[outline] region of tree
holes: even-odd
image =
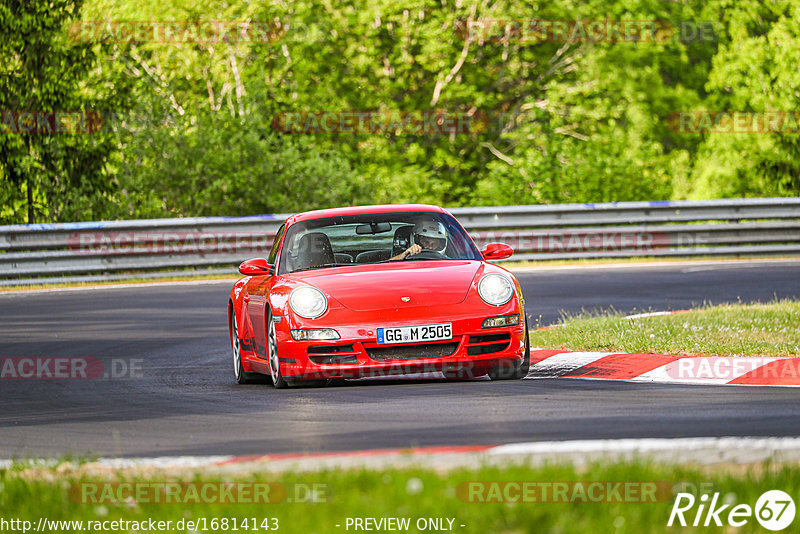
[[[103,165],[113,146],[108,137],[98,130],[101,125],[99,116],[91,110],[97,99],[85,83],[96,60],[91,44],[72,42],[64,28],[68,22],[79,18],[80,1],[62,0],[6,0],[0,7],[0,121],[0,178],[3,184],[1,219],[7,222],[29,222],[86,216],[75,212],[74,202],[112,188],[103,171]]]
[[[738,115],[747,122],[744,129],[751,129],[751,133],[710,133],[694,136],[699,146],[697,159],[690,181],[684,186],[683,195],[692,198],[790,196],[800,195],[800,108],[800,75],[797,68],[800,63],[800,5],[792,0],[761,2],[754,0],[731,2],[720,0],[709,5],[710,14],[720,20],[725,41],[714,58],[707,84],[710,93],[701,109],[712,111],[728,111]],[[746,120],[750,112],[755,121]]]

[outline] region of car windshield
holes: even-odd
[[[469,237],[453,217],[445,213],[427,212],[400,212],[396,213],[363,214],[315,219],[296,223],[289,227],[280,255],[279,274],[329,267],[397,261],[460,260],[481,260],[482,256]]]

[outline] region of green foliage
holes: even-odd
[[[796,113],[800,104],[800,72],[797,67],[800,62],[800,6],[796,1],[760,2],[750,1],[739,3],[720,3],[719,11],[727,38],[714,57],[707,84],[714,97],[709,99],[719,109],[764,112],[776,111]],[[685,194],[691,198],[758,196],[795,196],[800,194],[800,139],[797,134],[762,133],[736,135],[712,134],[700,143],[692,182]]]
[[[67,220],[104,215],[94,209],[91,198],[114,190],[113,178],[107,175],[104,166],[105,160],[115,147],[107,135],[18,133],[19,123],[14,116],[20,112],[42,112],[46,114],[90,111],[98,102],[113,100],[107,94],[109,89],[86,85],[96,60],[96,52],[91,45],[70,42],[63,29],[68,22],[78,19],[81,2],[69,1],[12,0],[0,5],[0,102],[4,126],[0,136],[0,181],[3,185],[0,220],[15,222],[45,220]],[[118,95],[122,93],[121,85],[113,91]]]
[[[678,110],[797,110],[800,54],[800,14],[794,0],[732,2],[728,0],[672,2],[641,0],[520,3],[506,0],[490,3],[366,0],[280,3],[100,0],[46,3],[38,1],[0,5],[0,79],[0,110],[96,109],[104,113],[104,130],[92,135],[0,135],[0,221],[25,222],[29,206],[38,221],[287,212],[345,204],[384,202],[428,202],[449,205],[484,205],[786,195],[800,194],[800,145],[796,134],[688,134],[670,130],[668,118]],[[354,133],[284,133],[273,127],[275,117],[288,112],[409,112],[436,110],[475,119],[469,131],[450,134],[396,130]],[[119,40],[112,25],[78,40],[68,24],[79,20],[88,29],[100,29],[97,21],[251,21],[275,30],[267,40],[251,28],[250,39],[206,40]],[[659,21],[656,39],[549,40],[542,42],[501,35],[497,25],[485,33],[474,30],[475,21],[531,21]],[[698,32],[713,24],[714,34]]]
[[[207,216],[223,213],[227,215],[241,215],[283,212],[288,205],[296,209],[310,209],[348,204],[364,194],[352,177],[350,162],[340,154],[317,146],[307,139],[278,135],[261,122],[249,117],[241,118],[220,114],[199,116],[191,123],[186,120],[166,125],[153,125],[139,134],[148,138],[147,145],[133,141],[126,156],[129,163],[120,168],[120,181],[127,186],[119,195],[118,217],[138,217],[177,216],[188,214]],[[297,191],[316,192],[314,196],[299,196]],[[151,146],[162,147],[157,151],[150,150]]]

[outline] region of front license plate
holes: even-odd
[[[444,340],[448,340],[452,338],[452,323],[441,323],[443,324],[423,325],[383,328],[377,328],[377,344],[409,343]]]

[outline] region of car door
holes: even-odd
[[[254,336],[255,350],[259,358],[263,359],[267,359],[266,340],[266,303],[268,291],[268,282],[270,277],[266,276],[254,276],[248,282],[245,288],[246,292],[245,299],[247,308],[247,312]]]
[[[272,275],[267,276],[253,276],[247,283],[245,287],[245,299],[247,307],[247,312],[254,336],[256,354],[262,359],[267,359],[266,330],[269,290],[271,286]],[[285,228],[285,224],[279,228],[274,240],[267,261],[275,267]]]

